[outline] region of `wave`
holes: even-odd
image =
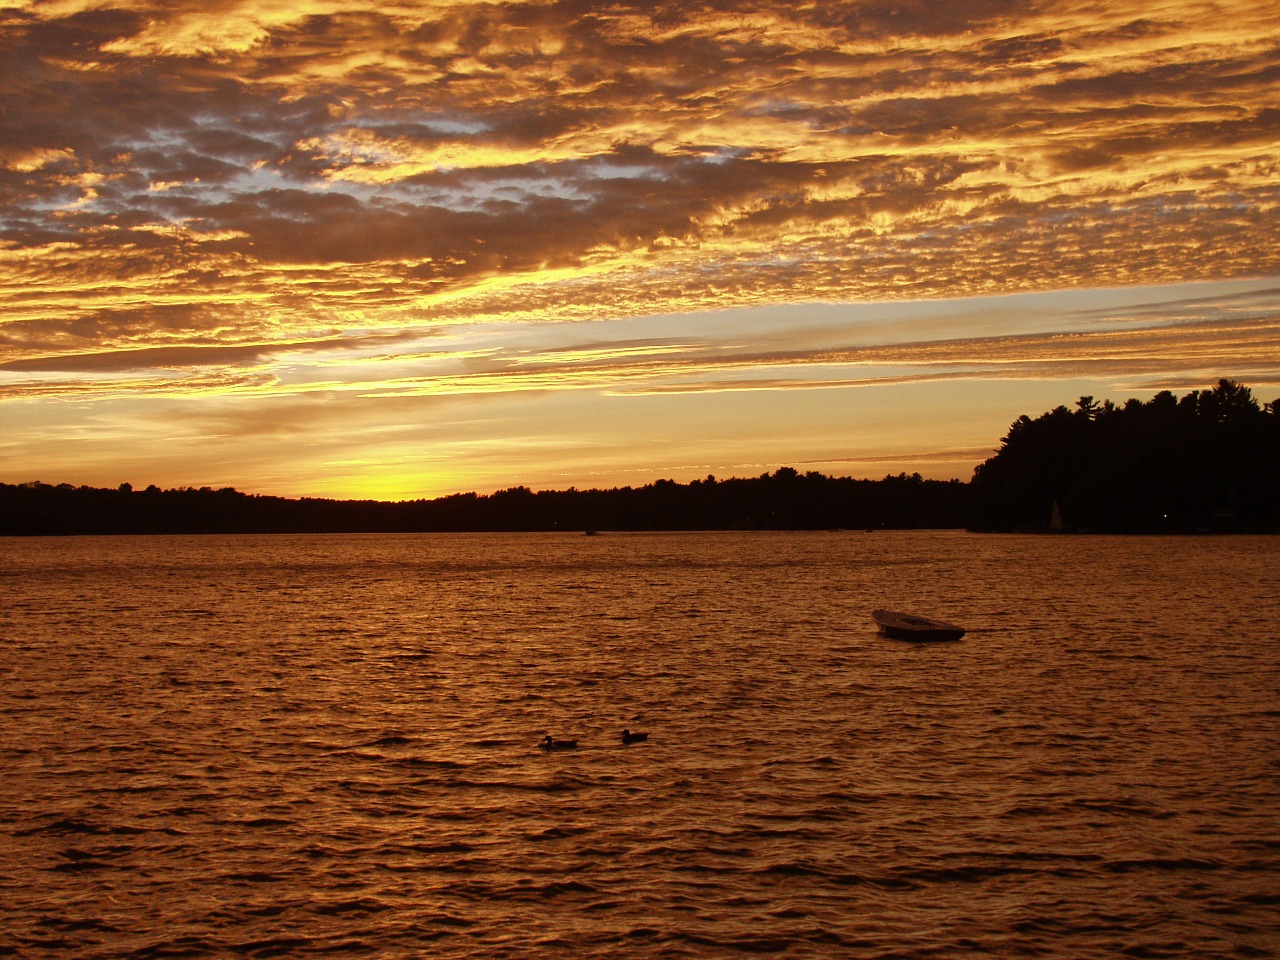
[[[732,556],[736,538],[610,537],[607,570],[583,559],[581,539],[331,538],[318,565],[305,538],[252,543],[200,542],[243,560],[221,579],[211,562],[194,578],[159,556],[142,578],[127,562],[6,579],[6,602],[0,844],[17,851],[0,865],[5,910],[0,955],[123,958],[379,956],[691,958],[738,955],[924,957],[1016,954],[1056,960],[1112,960],[1115,956],[1274,956],[1277,864],[1273,646],[1222,632],[1224,608],[1280,617],[1273,586],[1260,583],[1275,544],[1228,563],[1210,542],[1140,551],[1142,576],[1119,585],[1093,573],[1134,548],[1120,541],[901,537],[867,538],[753,537],[747,556]],[[929,609],[955,609],[980,628],[948,652],[881,644],[862,623],[874,597],[909,599]],[[1115,626],[1139,603],[1162,612],[1158,636],[1128,626],[1116,658]],[[580,751],[547,756],[533,746],[544,729],[583,736]],[[643,751],[616,746],[621,717],[654,733]],[[62,542],[63,552],[126,547]]]

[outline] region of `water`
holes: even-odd
[[[0,956],[93,958],[378,956],[581,957],[1274,957],[1280,952],[1280,579],[1271,538],[1101,538],[835,533],[752,534],[0,539]],[[960,643],[917,645],[877,637],[867,612],[875,606],[915,610],[970,627]],[[578,750],[546,754],[534,746],[545,733],[580,739]],[[646,744],[621,745],[623,726],[651,733]]]

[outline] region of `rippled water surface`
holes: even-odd
[[[1103,538],[836,533],[752,534],[0,539],[0,956],[101,958],[318,956],[443,957],[709,957],[759,953],[795,957],[1274,957],[1280,954],[1280,578],[1273,538]],[[867,613],[875,606],[908,609],[968,626],[959,643],[919,645],[878,637]],[[581,742],[575,751],[544,753],[535,747],[545,732]],[[648,743],[622,746],[622,727],[649,731]]]

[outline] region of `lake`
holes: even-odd
[[[1280,955],[1280,581],[1276,538],[987,536],[955,532],[0,538],[0,955],[25,957],[731,957],[1274,957]],[[966,625],[957,643],[914,644],[878,636],[868,612],[883,605]],[[543,735],[579,740],[577,749],[546,753],[536,746]],[[648,742],[622,745],[622,728],[649,732]]]

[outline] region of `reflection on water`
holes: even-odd
[[[0,753],[6,778],[0,790],[0,956],[115,957],[372,955],[702,957],[754,952],[791,956],[1277,956],[1280,581],[1270,539],[984,537],[955,533],[700,534],[0,540]],[[867,613],[876,606],[914,610],[967,626],[963,642],[919,646],[878,637]],[[580,740],[577,750],[541,752],[544,734]],[[623,746],[619,732],[648,729],[650,741]]]

